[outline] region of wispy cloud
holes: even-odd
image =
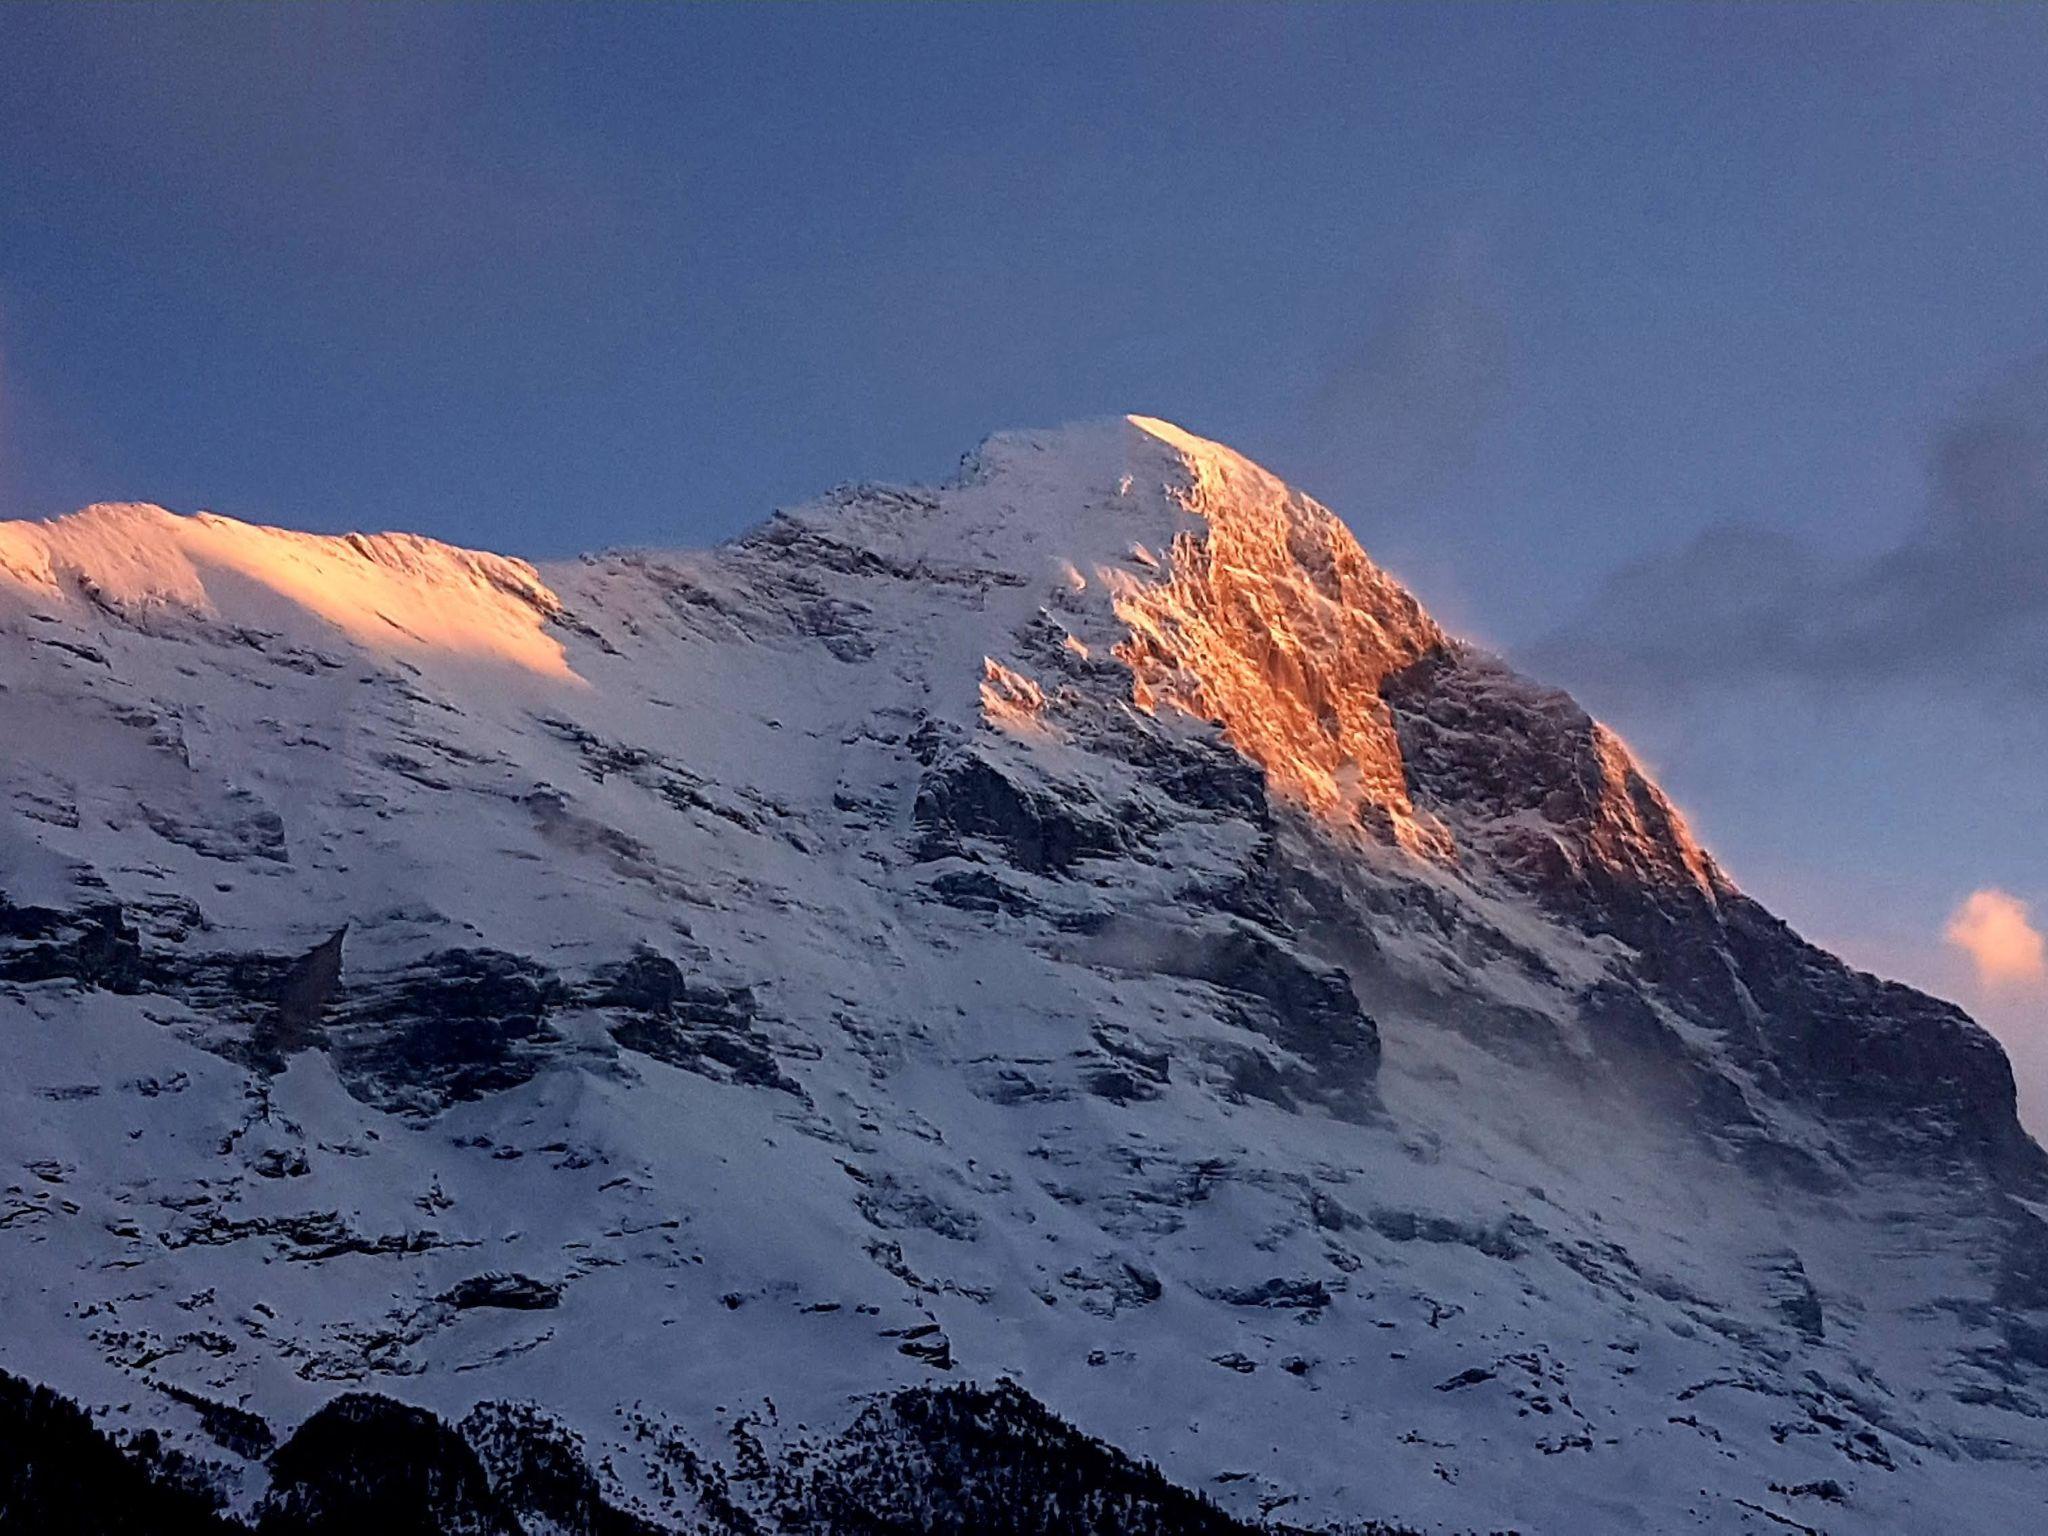
[[[2036,988],[2048,983],[2048,944],[2031,921],[2028,905],[2008,892],[1989,888],[1973,892],[1953,913],[1944,930],[1945,939],[1971,957],[1979,983],[1988,990],[2005,991]]]
[[[1303,406],[1302,474],[1353,517],[1370,520],[1411,511],[1417,502],[1441,490],[1471,462],[1478,442],[1507,405],[1514,368],[1514,338],[1489,239],[1477,224],[1455,230],[1371,312],[1334,355]]]
[[[1627,565],[1609,578],[1585,610],[1528,652],[1532,665],[1621,696],[1661,696],[1760,681],[1803,680],[1827,686],[1916,680],[2048,700],[2048,354],[2043,354],[1983,393],[1938,435],[1929,454],[1930,494],[1921,516],[1903,541],[1878,557],[1857,561],[1835,560],[1796,535],[1751,523],[1716,524],[1673,553]]]

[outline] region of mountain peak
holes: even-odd
[[[1356,828],[1438,862],[1457,858],[1461,835],[1490,834],[1491,816],[1458,828],[1468,795],[1416,760],[1393,702],[1432,660],[1463,658],[1429,675],[1485,676],[1489,695],[1512,685],[1446,633],[1405,587],[1371,560],[1341,518],[1237,451],[1153,416],[1130,415],[988,437],[954,484],[933,489],[853,487],[776,517],[736,546],[771,553],[782,570],[821,560],[828,545],[892,564],[919,582],[1004,582],[1013,596],[984,608],[981,675],[962,667],[957,687],[994,721],[1059,720],[1059,668],[1078,656],[1114,660],[1127,672],[1127,700],[1142,712],[1205,721],[1265,773],[1271,790],[1335,828]],[[0,523],[0,579],[30,603],[140,621],[166,613],[315,646],[338,635],[362,649],[435,665],[487,662],[555,682],[578,682],[562,627],[586,601],[578,564],[543,572],[524,561],[405,533],[316,535],[141,504],[101,504],[53,521]],[[1584,857],[1617,856],[1712,890],[1720,878],[1618,740],[1567,708],[1590,798],[1549,798],[1575,808],[1566,827]],[[1016,651],[1009,638],[1035,608],[1064,636],[1052,667]],[[1648,833],[1637,800],[1658,810]],[[1441,761],[1447,738],[1437,734],[1428,750]]]
[[[1167,706],[1222,725],[1233,744],[1260,764],[1281,791],[1327,817],[1376,817],[1404,843],[1420,849],[1442,841],[1418,816],[1401,769],[1400,746],[1381,689],[1387,679],[1450,641],[1408,590],[1371,561],[1345,524],[1327,509],[1238,453],[1152,418],[1131,417],[1130,426],[1174,451],[1181,474],[1170,498],[1201,525],[1175,533],[1160,580],[1118,582],[1116,610],[1132,631],[1115,653],[1131,667],[1135,701],[1147,710]]]
[[[1846,969],[1729,887],[1622,744],[1569,699],[1446,634],[1328,510],[1242,457],[1154,419],[995,437],[950,486],[846,488],[717,549],[532,565],[404,535],[326,537],[126,506],[0,529],[0,1291],[19,1361],[257,1495],[307,1460],[268,1445],[345,1385],[407,1406],[343,1397],[308,1420],[309,1443],[374,1412],[490,1467],[595,1465],[673,1530],[823,1529],[790,1501],[809,1487],[856,1525],[846,1480],[894,1445],[905,1487],[971,1448],[1003,1489],[991,1428],[1080,1466],[1034,1401],[1242,1511],[1343,1528],[1409,1516],[1463,1529],[1730,1527],[1816,1487],[1852,1488],[1859,1529],[1914,1531],[1980,1484],[2012,1495],[1973,1530],[2024,1528],[2048,1457],[2048,1183],[1998,1048],[1956,1009]],[[958,1401],[967,1440],[902,1440],[944,1404],[906,1388],[1011,1377],[1014,1402]],[[505,1405],[540,1400],[561,1419],[553,1450],[520,1453]]]
[[[1336,824],[1364,822],[1415,851],[1444,851],[1447,836],[1432,817],[1417,812],[1404,781],[1400,748],[1380,685],[1452,641],[1403,586],[1373,563],[1337,516],[1242,454],[1158,418],[1131,414],[1052,429],[1002,432],[984,440],[955,484],[933,490],[856,487],[779,518],[766,537],[779,541],[778,528],[867,550],[914,569],[999,572],[1021,581],[1062,635],[1054,671],[1075,657],[1112,657],[1129,671],[1129,699],[1142,711],[1190,716],[1220,727],[1232,746],[1263,768],[1276,792]],[[1058,719],[1058,679],[1034,659],[1007,652],[988,659],[1047,701],[1032,717]],[[1016,689],[1003,688],[994,709],[1014,723]],[[1004,607],[992,643],[1024,616]]]
[[[1130,701],[1142,711],[1209,722],[1265,773],[1270,789],[1334,829],[1354,828],[1437,863],[1456,862],[1465,843],[1507,841],[1517,868],[1606,866],[1634,880],[1682,886],[1712,898],[1728,884],[1621,740],[1560,694],[1525,681],[1447,633],[1403,584],[1374,562],[1336,514],[1243,454],[1159,418],[1133,415],[1046,431],[999,433],[971,458],[961,495],[931,503],[931,519],[990,563],[1030,571],[1052,549],[1065,584],[1049,608],[1078,655],[1110,654],[1128,670]],[[1014,721],[1027,694],[1033,723],[1058,722],[1058,682],[1015,655],[989,659],[1006,681],[982,691],[990,716]],[[1545,720],[1551,749],[1520,763],[1528,782],[1512,790],[1470,773],[1471,759],[1510,748],[1531,715]]]

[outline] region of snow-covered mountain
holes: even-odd
[[[164,1482],[202,1478],[237,1516],[346,1528],[347,1468],[433,1467],[440,1530],[1242,1530],[1255,1523],[1444,1531],[2022,1531],[2048,1499],[2048,1161],[2019,1128],[2003,1054],[1954,1007],[1843,967],[1737,891],[1612,731],[1439,628],[1327,511],[1225,448],[1137,417],[990,440],[945,488],[847,488],[711,552],[607,554],[548,568],[401,535],[319,537],[123,505],[0,530],[0,1367],[78,1400]]]

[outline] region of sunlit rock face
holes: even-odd
[[[774,1531],[962,1530],[1009,1509],[1027,1530],[1254,1528],[1271,1518],[1367,1529],[2013,1531],[2038,1513],[2048,1455],[2048,1186],[1997,1046],[1954,1007],[1841,966],[1736,890],[1618,738],[1569,700],[1444,632],[1327,510],[1227,449],[1146,417],[991,438],[944,487],[844,487],[714,551],[613,553],[540,567],[398,534],[325,538],[125,506],[0,531],[0,1372],[46,1382],[195,1458],[237,1518],[314,1522],[413,1495],[348,1473],[366,1443],[451,1491],[450,1528]],[[81,1466],[104,1454],[86,1422],[31,1396],[24,1411]],[[939,1466],[962,1473],[952,1501],[925,1496]]]
[[[1170,707],[1222,725],[1231,744],[1263,767],[1273,788],[1325,817],[1359,822],[1417,851],[1443,849],[1442,829],[1415,812],[1392,715],[1380,693],[1387,679],[1448,643],[1411,595],[1368,560],[1349,530],[1329,512],[1241,457],[1148,419],[1133,423],[1182,454],[1184,481],[1173,493],[1202,526],[1174,534],[1163,578],[1123,575],[1115,584],[1117,614],[1132,630],[1114,652],[1131,670],[1134,701],[1144,709]]]

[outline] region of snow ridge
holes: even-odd
[[[304,632],[300,617],[338,629],[356,644],[378,651],[485,658],[556,676],[567,675],[561,649],[543,630],[560,606],[532,566],[521,560],[459,548],[410,534],[323,536],[258,526],[207,513],[186,517],[142,504],[99,504],[51,522],[0,522],[0,576],[31,604],[59,606],[80,601],[139,618],[164,609],[215,620],[273,620]]]
[[[1047,1412],[1252,1522],[1542,1531],[2022,1529],[2048,1488],[2048,1167],[2017,1125],[2005,1058],[1960,1011],[1842,967],[1735,890],[1621,742],[1564,697],[1446,634],[1323,507],[1220,445],[1135,417],[991,438],[945,487],[845,487],[713,551],[623,551],[540,567],[403,535],[320,537],[128,506],[0,530],[0,1369],[46,1382],[203,1458],[233,1509],[254,1510],[273,1486],[250,1415],[284,1438],[348,1391],[377,1393],[464,1427],[487,1466],[517,1462],[509,1425],[581,1451],[605,1500],[660,1529],[773,1530],[839,1496],[800,1469],[923,1464],[905,1414],[1007,1412],[1031,1457],[1054,1455]]]

